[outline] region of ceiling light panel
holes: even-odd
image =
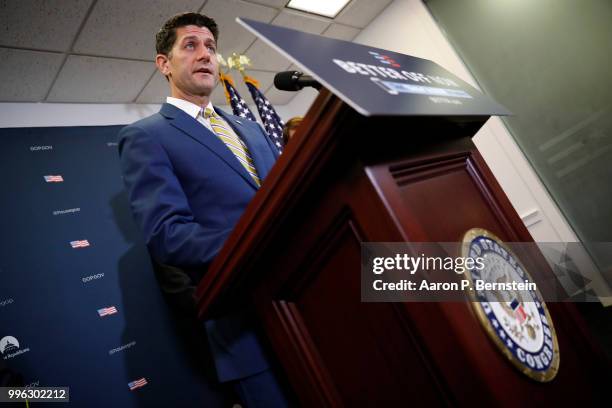
[[[319,15],[326,17],[335,18],[338,13],[348,4],[350,0],[291,0],[285,7]]]

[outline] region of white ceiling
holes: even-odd
[[[287,0],[39,0],[0,0],[0,102],[124,103],[161,103],[168,94],[168,85],[162,75],[157,72],[153,63],[155,54],[154,34],[170,16],[183,11],[197,11],[214,18],[220,27],[219,51],[224,57],[236,52],[251,57],[252,65],[247,73],[259,81],[261,89],[273,104],[284,105],[294,97],[295,93],[276,90],[272,84],[275,72],[289,69],[291,63],[281,55],[246,31],[233,20],[240,16],[338,39],[353,40],[392,0],[352,0],[334,20],[284,8]],[[232,71],[238,90],[245,99],[248,92],[237,72]],[[219,86],[212,94],[213,103],[223,105],[226,100]]]

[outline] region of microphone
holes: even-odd
[[[284,71],[276,74],[274,78],[274,84],[277,89],[285,91],[298,91],[305,87],[312,87],[318,90],[321,88],[321,84],[312,77],[303,73],[299,71]]]

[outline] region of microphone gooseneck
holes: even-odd
[[[274,78],[274,84],[277,89],[285,91],[298,91],[306,87],[313,87],[319,91],[322,85],[312,77],[303,73],[299,71],[284,71],[276,74]]]

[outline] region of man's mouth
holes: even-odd
[[[211,70],[210,70],[206,68],[200,68],[196,70],[195,69],[194,73],[199,73],[212,74]]]

